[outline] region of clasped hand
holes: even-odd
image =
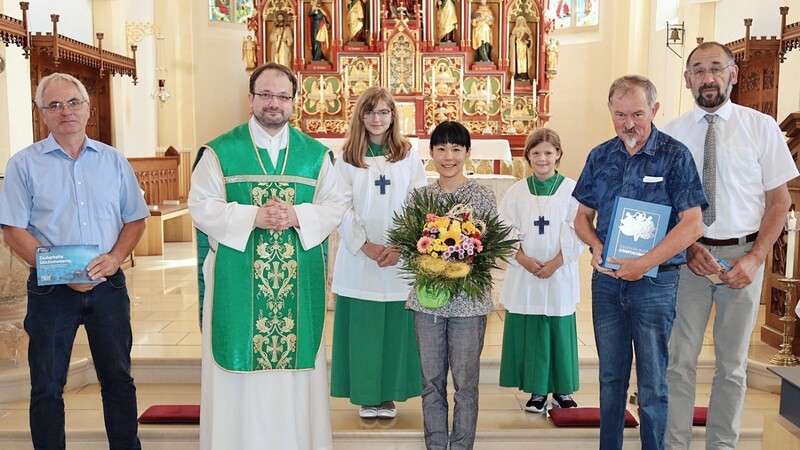
[[[400,252],[398,248],[394,246],[385,246],[367,241],[361,248],[367,257],[375,261],[379,267],[386,267],[395,265],[399,260]]]
[[[272,197],[274,198],[259,208],[254,225],[259,228],[276,231],[283,231],[291,227],[299,226],[296,214],[292,205],[283,201],[276,197]]]

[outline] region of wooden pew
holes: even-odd
[[[163,255],[164,249],[164,242],[191,242],[194,235],[192,222],[188,212],[187,204],[179,201],[179,188],[178,179],[180,159],[178,152],[171,147],[163,157],[140,157],[128,158],[141,188],[144,192],[145,200],[149,207],[151,216],[146,221],[146,229],[144,235],[135,248],[134,253],[139,256]]]

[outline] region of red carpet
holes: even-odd
[[[549,414],[554,424],[560,427],[599,427],[600,423],[600,408],[596,407],[579,407],[575,408],[554,408],[549,410]],[[638,426],[638,422],[630,412],[626,410],[625,417],[625,427],[634,427]]]
[[[146,409],[138,419],[139,423],[144,424],[199,424],[200,412],[200,405],[154,405]]]

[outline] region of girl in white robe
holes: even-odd
[[[332,288],[337,295],[334,323],[331,377],[331,396],[351,399],[351,404],[360,405],[359,415],[363,418],[394,418],[397,413],[395,402],[420,395],[422,383],[411,312],[404,309],[410,286],[398,272],[399,249],[386,245],[387,231],[392,227],[394,213],[400,211],[410,191],[427,184],[423,165],[417,153],[399,131],[395,104],[387,89],[372,86],[363,92],[356,103],[342,152],[335,165],[340,190],[349,204],[338,231],[341,239],[336,256]]]
[[[513,227],[512,236],[520,239],[520,247],[515,258],[509,265],[500,298],[507,311],[501,359],[500,386],[516,387],[532,395],[524,408],[531,412],[543,412],[547,407],[548,394],[553,393],[552,407],[577,407],[570,395],[579,388],[575,307],[580,299],[577,259],[583,247],[574,230],[573,221],[579,205],[571,195],[576,183],[555,171],[562,154],[560,139],[554,131],[542,127],[531,133],[526,140],[524,156],[533,169],[533,175],[514,184],[509,190],[499,206],[500,217]]]

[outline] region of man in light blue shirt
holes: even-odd
[[[30,425],[34,448],[65,448],[63,392],[75,336],[79,325],[84,324],[103,398],[105,423],[110,449],[138,449],[136,391],[130,372],[130,353],[132,342],[130,322],[130,302],[120,264],[132,251],[145,229],[144,219],[150,215],[131,167],[123,155],[111,147],[88,138],[85,131],[90,113],[86,89],[80,81],[69,75],[56,73],[42,79],[37,88],[35,99],[41,117],[52,134],[9,158],[0,199],[0,219],[6,243],[32,267],[28,283],[28,306],[24,327],[30,338],[28,354],[31,378]],[[97,244],[101,254],[87,265],[88,276],[100,284],[37,285],[35,251],[38,246]]]

